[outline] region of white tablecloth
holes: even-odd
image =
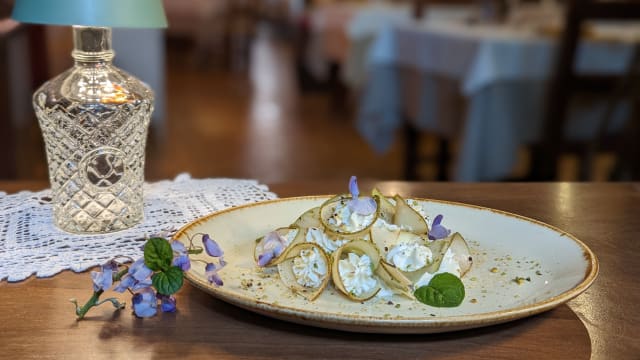
[[[393,141],[394,131],[402,123],[402,113],[408,115],[418,128],[440,134],[460,137],[462,146],[456,166],[455,179],[462,181],[499,180],[509,175],[515,163],[517,150],[520,145],[540,139],[545,82],[549,78],[556,48],[554,41],[531,30],[492,25],[470,25],[452,22],[424,22],[386,27],[377,38],[368,56],[368,81],[362,96],[358,118],[358,129],[374,148],[381,152],[387,150]],[[579,48],[577,70],[586,72],[621,73],[625,69],[631,54],[630,28],[607,28],[609,38],[616,30],[625,33],[625,43],[586,42]],[[459,129],[438,119],[446,109],[438,109],[438,83],[433,76],[447,78],[458,83],[459,91],[468,101],[468,109]],[[601,106],[580,109],[571,120],[567,130],[572,137],[588,137],[594,133],[603,110]],[[620,126],[625,108],[621,107],[612,128]],[[402,75],[405,69],[411,69],[412,79]],[[638,35],[638,28],[633,26],[633,30]],[[416,86],[416,78],[421,80]]]

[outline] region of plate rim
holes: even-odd
[[[599,271],[599,262],[596,255],[587,245],[572,234],[557,227],[532,218],[506,211],[478,205],[453,201],[410,196],[405,198],[416,200],[470,208],[487,211],[529,222],[549,229],[571,240],[579,246],[588,265],[582,280],[576,285],[557,295],[536,303],[496,311],[456,316],[444,316],[407,319],[383,318],[378,316],[343,314],[331,314],[331,319],[327,321],[327,315],[309,310],[279,304],[275,305],[244,295],[231,294],[222,288],[215,288],[194,274],[191,270],[185,273],[186,279],[197,288],[226,302],[261,314],[289,321],[305,324],[304,319],[323,324],[315,326],[352,331],[375,332],[379,333],[392,332],[422,333],[458,330],[493,325],[527,317],[550,310],[569,301],[586,291],[597,278]],[[210,219],[231,212],[254,207],[294,201],[309,201],[327,199],[336,195],[308,195],[279,198],[246,204],[213,212],[191,221],[184,225],[173,235],[176,240],[186,234],[189,229],[206,222]]]

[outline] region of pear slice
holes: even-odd
[[[327,285],[331,275],[330,260],[322,248],[312,243],[299,243],[290,248],[287,252],[284,260],[278,264],[277,268],[281,278],[285,285],[295,293],[310,301],[314,300],[320,295]],[[307,267],[311,267],[314,272],[310,275],[308,274],[309,270]],[[312,263],[304,263],[310,259],[314,259]],[[295,270],[300,268],[301,266],[303,270]],[[306,274],[300,273],[300,271],[308,273]]]
[[[452,235],[446,238],[433,241],[428,245],[432,252],[433,261],[430,265],[426,267],[426,271],[430,273],[436,273],[440,267],[442,261],[446,252],[449,248],[452,240]]]
[[[342,194],[328,200],[320,206],[320,220],[326,232],[340,238],[351,239],[361,238],[368,235],[369,230],[378,218],[380,207],[378,198],[374,198],[376,205],[376,210],[375,212],[368,221],[353,229],[348,229],[344,224],[336,225],[330,221],[331,218],[339,216],[338,214],[344,207],[348,206],[348,203],[351,199],[351,195],[347,194]]]
[[[402,226],[417,234],[426,234],[430,231],[428,225],[423,217],[406,203],[405,199],[399,195],[395,195],[394,198],[396,202],[395,207],[395,214],[393,218],[393,223],[399,226]]]
[[[378,250],[383,257],[386,257],[386,254],[392,245],[396,243],[399,235],[401,231],[399,228],[396,230],[390,230],[384,226],[375,226],[371,227],[370,232],[370,237],[371,241],[375,244]]]
[[[412,283],[403,273],[394,266],[390,264],[383,260],[380,262],[380,266],[376,270],[376,275],[389,287],[391,291],[405,296],[411,299],[414,299]]]
[[[395,213],[396,212],[394,204],[375,187],[372,191],[372,197],[379,197],[380,211],[379,218],[384,219],[387,223],[392,224]]]
[[[291,227],[285,227],[274,230],[280,237],[284,239],[284,247],[279,255],[270,260],[266,266],[276,265],[284,260],[286,254],[289,248],[298,243],[304,242],[304,230],[299,228]],[[254,249],[254,259],[257,264],[258,262],[259,255],[264,252],[264,247],[266,244],[266,240],[268,240],[268,236],[272,236],[270,232],[263,237],[256,239],[256,245]],[[291,232],[295,232],[296,233],[292,236]]]
[[[366,256],[369,258],[371,267],[372,277],[376,282],[378,281],[375,276],[375,274],[380,264],[380,256],[375,246],[370,242],[362,240],[354,240],[344,245],[334,252],[332,256],[332,279],[337,289],[350,299],[356,301],[365,301],[374,297],[381,289],[377,283],[370,291],[357,295],[354,292],[347,289],[340,274],[340,264],[341,260],[345,260],[351,252],[359,257]]]
[[[439,273],[446,253],[450,251],[453,255],[453,258],[460,268],[460,277],[462,278],[470,269],[472,265],[472,258],[470,250],[467,243],[460,233],[457,232],[447,238],[434,241],[429,245],[433,253],[434,259],[433,263],[426,268],[427,272],[432,274]],[[411,280],[415,280],[414,276],[410,276]]]
[[[301,215],[290,227],[297,227],[302,229],[314,227],[315,228],[320,228],[323,226],[320,220],[320,207],[314,207]]]
[[[460,267],[461,272],[460,277],[463,277],[470,269],[472,265],[473,261],[469,247],[467,243],[460,233],[457,232],[452,235],[451,245],[450,243],[449,248],[454,255],[454,259]]]

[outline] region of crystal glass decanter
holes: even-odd
[[[148,127],[153,108],[153,93],[145,84],[112,65],[114,53],[111,47],[111,28],[73,26],[74,46],[73,55],[75,66],[47,82],[35,92],[33,102],[45,142],[49,173],[52,190],[52,201],[55,224],[63,230],[74,233],[104,233],[128,228],[140,222],[143,216],[143,192],[145,149]]]

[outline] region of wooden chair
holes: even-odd
[[[576,53],[584,23],[588,20],[608,20],[625,21],[640,20],[640,1],[617,1],[569,0],[565,28],[562,35],[555,65],[547,94],[544,117],[543,138],[539,144],[533,147],[532,158],[531,180],[542,181],[557,179],[557,166],[560,156],[564,153],[578,153],[581,161],[580,180],[588,180],[591,172],[591,165],[595,152],[604,145],[615,143],[613,148],[619,154],[618,159],[630,165],[640,160],[640,158],[630,155],[638,152],[635,140],[621,141],[621,138],[607,138],[606,134],[613,109],[619,101],[625,99],[630,100],[634,108],[638,103],[638,83],[640,72],[640,56],[637,47],[629,69],[625,74],[618,76],[606,76],[595,74],[578,74],[575,69]],[[571,100],[575,95],[597,95],[608,102],[607,114],[600,125],[598,135],[588,143],[569,142],[564,133]],[[638,129],[638,109],[634,110],[628,122],[629,129],[623,132],[629,135]]]
[[[451,156],[449,148],[451,142],[445,137],[437,137],[438,145],[437,153],[434,158],[422,156],[420,152],[421,135],[420,131],[413,126],[409,120],[404,118],[404,136],[405,140],[404,147],[404,180],[418,180],[420,177],[418,173],[418,166],[424,161],[435,161],[437,169],[436,179],[439,181],[448,181],[448,172]],[[426,7],[432,1],[426,0],[412,0],[414,19],[420,19],[424,16]]]

